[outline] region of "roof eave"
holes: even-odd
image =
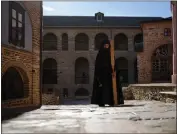
[[[162,20],[158,20],[146,21],[142,21],[141,20],[140,25],[146,23],[156,23],[166,21],[172,21],[172,19],[160,19]]]
[[[45,28],[140,28],[140,26],[42,26]]]

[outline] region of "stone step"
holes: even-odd
[[[165,92],[160,92],[160,94],[162,97],[161,101],[168,103],[175,103],[177,99],[177,93],[174,91],[169,91]]]

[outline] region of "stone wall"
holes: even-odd
[[[123,91],[124,96],[125,100],[134,100],[132,99],[139,100],[155,100],[159,101],[164,100],[164,98],[160,93],[160,92],[165,91],[174,91],[176,85],[169,83],[170,84],[166,83],[161,83],[159,84],[132,84],[125,89]]]
[[[29,93],[24,97],[26,98],[12,100],[2,101],[2,108],[10,107],[14,107],[35,106],[39,106],[40,104],[40,38],[41,20],[40,15],[41,17],[42,6],[42,2],[35,2],[23,1],[25,2],[20,2],[25,8],[26,11],[31,21],[32,31],[32,44],[27,44],[32,46],[32,50],[30,51],[20,48],[17,47],[12,44],[5,44],[1,43],[2,53],[1,51],[2,61],[2,71],[1,75],[3,78],[3,75],[7,70],[9,67],[13,67],[17,69],[21,75],[22,79],[25,84],[25,90]]]
[[[59,105],[59,97],[54,95],[55,94],[42,94],[42,104],[45,105]]]
[[[75,91],[79,88],[84,88],[88,90],[91,95],[92,91],[93,80],[94,70],[94,65],[97,53],[98,52],[94,50],[94,39],[97,33],[105,33],[109,38],[110,40],[111,34],[110,29],[106,28],[98,28],[100,29],[92,28],[50,28],[44,27],[44,31],[43,35],[45,35],[48,33],[54,33],[57,37],[57,42],[58,42],[56,51],[43,51],[42,58],[43,61],[48,58],[52,58],[56,60],[58,62],[57,63],[58,85],[47,85],[43,85],[43,89],[52,87],[56,89],[60,90],[61,95],[60,95],[62,98],[62,90],[63,88],[67,88],[69,93],[69,97],[73,98],[74,100],[74,95]],[[134,83],[134,62],[136,58],[136,53],[134,50],[134,38],[137,34],[141,33],[141,29],[139,28],[130,28],[132,29],[127,28],[115,29],[117,28],[113,29],[112,30],[113,37],[119,33],[124,33],[128,38],[128,51],[116,51],[115,54],[116,58],[123,57],[125,57],[128,61],[128,78],[129,83]],[[81,57],[85,58],[88,60],[89,64],[89,84],[75,84],[75,63],[76,59]],[[75,51],[75,38],[78,33],[85,33],[89,38],[89,50],[87,51]],[[68,42],[68,51],[62,51],[62,34],[67,32],[69,41]]]
[[[172,45],[172,36],[164,36],[164,28],[171,28],[172,30],[172,21],[170,20],[166,21],[151,22],[142,24],[143,33],[144,47],[144,51],[142,52],[137,53],[137,57],[138,73],[138,83],[151,83],[152,70],[151,59],[152,54],[155,49],[162,45],[167,44]]]

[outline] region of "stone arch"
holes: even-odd
[[[67,33],[63,33],[62,36],[62,50],[65,50],[63,51],[68,50],[68,34]]]
[[[56,60],[52,58],[47,58],[49,59],[45,59],[43,62],[43,84],[57,84],[57,64]]]
[[[128,83],[128,60],[127,59],[123,57],[120,57],[116,59],[117,72],[118,70],[119,72],[119,73],[123,83]]]
[[[87,34],[84,33],[80,33],[76,35],[75,40],[75,50],[79,51],[80,50],[88,50],[89,48],[89,38]]]
[[[29,96],[29,79],[27,73],[24,69],[20,68],[19,66],[15,66],[15,63],[13,66],[9,66],[5,68],[7,69],[3,69],[2,80],[2,99],[3,101],[15,99],[25,98]]]
[[[52,51],[53,50],[57,50],[57,36],[53,33],[48,33],[44,35],[43,40],[43,50]]]
[[[95,36],[94,45],[95,43],[94,47],[95,45],[95,50],[99,50],[101,46],[100,46],[103,41],[103,40],[107,40],[108,38],[108,36],[104,33],[99,33]]]
[[[79,57],[81,58],[76,59],[75,64],[75,84],[89,84],[89,63],[87,59],[83,57]]]
[[[123,50],[127,51],[128,49],[128,38],[125,34],[121,33],[117,34],[114,38],[115,50]]]
[[[172,69],[172,45],[170,44],[164,44],[166,45],[162,45],[158,47],[154,50],[151,58],[152,72],[152,82],[167,82],[171,81]]]
[[[80,88],[76,90],[75,93],[76,98],[77,96],[80,97],[84,97],[85,95],[85,97],[88,96],[89,96],[89,91],[87,89],[83,88]]]
[[[142,51],[143,47],[143,35],[144,34],[140,33],[136,35],[135,34],[134,41],[134,50],[138,52],[141,51]]]

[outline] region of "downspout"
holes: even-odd
[[[41,5],[40,8],[40,13],[41,11],[40,18],[40,76],[39,80],[40,84],[39,83],[40,95],[40,108],[42,105],[42,50],[43,38],[42,34],[43,28],[43,13],[42,0],[40,4]]]

